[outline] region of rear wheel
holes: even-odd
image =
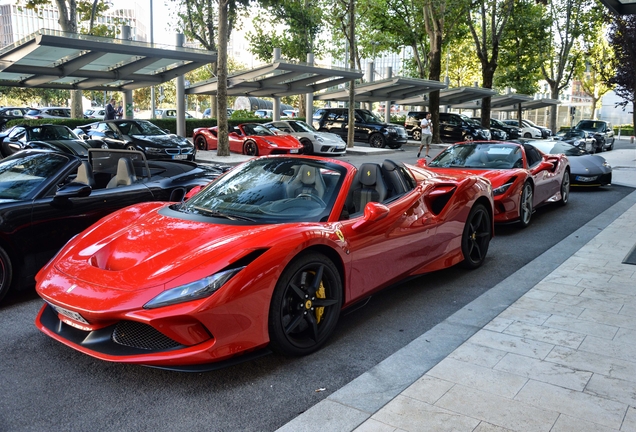
[[[9,292],[12,280],[12,266],[8,255],[3,248],[0,248],[0,302],[5,296]]]
[[[569,199],[570,187],[570,174],[568,170],[566,170],[563,177],[560,190],[561,195],[561,199],[559,200],[559,204],[563,206],[564,206],[568,203]]]
[[[466,142],[470,142],[474,140],[473,136],[469,134],[465,134],[462,139]]]
[[[197,149],[202,150],[207,150],[207,142],[204,136],[200,135],[196,138],[195,143],[195,145]]]
[[[532,186],[530,182],[526,182],[523,187],[523,188],[519,204],[519,222],[522,228],[527,227],[530,223],[532,215],[533,209],[533,191]]]
[[[419,130],[413,130],[412,132],[412,136],[413,140],[420,141],[421,141],[421,131]]]
[[[466,268],[473,269],[482,265],[486,256],[492,234],[492,225],[489,213],[483,204],[476,204],[471,210],[466,222],[463,233],[461,246],[464,259],[462,266]]]
[[[531,133],[527,132],[523,134],[523,137],[526,138],[532,138],[532,137]]]
[[[254,156],[258,156],[259,152],[258,151],[258,147],[254,141],[246,141],[244,145],[244,154],[247,155]]]
[[[383,135],[379,133],[374,133],[369,139],[370,146],[376,148],[383,148],[386,146],[385,139]]]
[[[133,145],[130,144],[125,147],[126,150],[137,151],[137,148]]]
[[[303,154],[307,155],[311,155],[314,151],[314,147],[312,142],[311,141],[307,139],[302,139],[304,140],[300,140],[300,142],[303,146]]]
[[[340,276],[333,262],[320,253],[306,253],[293,260],[283,272],[276,285],[270,306],[268,328],[269,326],[270,345],[273,350],[284,355],[306,355],[316,350],[325,343],[334,330],[338,320],[342,303],[342,286]]]

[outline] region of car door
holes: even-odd
[[[121,149],[124,148],[126,143],[121,133],[116,128],[113,124],[108,123],[104,122],[99,122],[95,127],[91,129],[89,135],[94,139],[98,139],[103,141],[108,144],[109,147],[117,149]]]
[[[541,169],[541,163],[543,159],[541,154],[537,149],[530,145],[524,143],[524,149],[529,170],[533,178],[535,187],[534,189],[533,204],[535,206],[545,201],[559,190],[560,183],[553,170]]]
[[[328,111],[325,117],[321,130],[329,132],[334,133],[342,137],[346,140],[348,128],[348,115],[347,110],[343,109],[338,109],[336,110]]]

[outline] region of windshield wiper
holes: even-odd
[[[246,221],[255,222],[255,220],[248,217],[232,214],[225,213],[214,210],[198,207],[192,208],[198,213],[207,216],[217,217],[224,218],[230,220],[241,220]]]

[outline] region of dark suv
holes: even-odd
[[[29,111],[29,108],[19,107],[2,107],[0,110],[0,129],[4,130],[7,122],[11,120],[19,119],[23,118],[27,111]]]
[[[363,109],[355,109],[355,131],[354,136],[356,141],[368,141],[371,147],[383,148],[387,146],[394,149],[400,147],[407,142],[408,137],[404,128],[399,125],[385,123],[375,116],[371,111]],[[313,124],[314,128],[320,131],[330,132],[339,135],[345,140],[347,139],[348,127],[348,108],[321,108],[316,110],[313,116]]]
[[[611,123],[607,121],[597,120],[582,120],[573,128],[576,129],[592,133],[596,141],[597,145],[595,152],[600,152],[604,150],[612,150],[614,145],[615,138],[613,129]]]
[[[489,140],[492,138],[489,130],[478,125],[467,116],[462,114],[450,113],[439,113],[439,122],[440,138],[444,141],[458,142],[459,141],[485,140]]]

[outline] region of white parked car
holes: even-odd
[[[25,119],[32,119],[55,118],[70,118],[71,114],[71,109],[66,107],[44,107],[40,108],[31,108],[24,116]]]
[[[90,109],[85,111],[84,114],[85,118],[96,119],[100,119],[100,120],[104,119],[105,112],[105,108],[97,108],[95,109]]]
[[[543,138],[542,132],[538,129],[530,126],[526,123],[520,126],[518,120],[514,119],[510,119],[508,120],[503,120],[504,123],[510,125],[521,128],[521,133],[523,138],[536,138],[540,139]]]
[[[269,109],[261,109],[254,111],[254,115],[257,117],[262,118],[273,118],[273,110]]]
[[[340,136],[332,133],[316,131],[312,126],[302,121],[294,120],[282,120],[280,121],[275,121],[263,124],[265,127],[278,134],[288,134],[297,138],[304,147],[303,154],[318,154],[341,155],[346,153],[346,143]]]

